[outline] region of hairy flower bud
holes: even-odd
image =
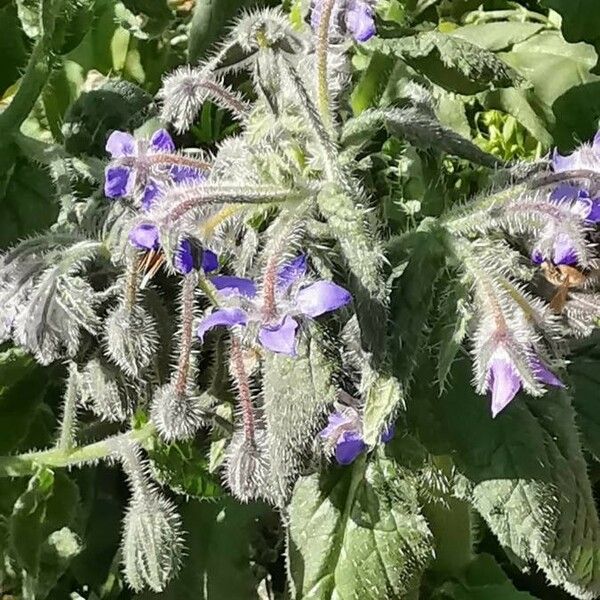
[[[155,392],[151,407],[151,418],[162,438],[167,442],[192,438],[203,422],[203,413],[197,397],[192,396],[188,389],[182,394],[177,392],[175,383],[170,383],[161,387]]]
[[[244,503],[254,499],[265,497],[269,475],[269,468],[266,453],[266,432],[262,429],[256,428],[252,439],[245,436],[243,431],[238,430],[234,433],[227,452],[225,480],[227,484],[235,496]]]
[[[158,339],[154,320],[142,306],[136,304],[130,308],[120,303],[108,316],[105,323],[105,346],[107,354],[124,372],[133,377],[138,377],[143,369],[149,365],[158,345]]]

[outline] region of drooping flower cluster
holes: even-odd
[[[105,171],[105,195],[110,198],[131,198],[144,214],[149,211],[159,198],[166,187],[173,185],[203,181],[206,175],[199,169],[183,164],[178,164],[173,140],[166,130],[158,129],[149,140],[143,139],[137,140],[128,132],[116,131],[109,136],[105,147],[112,159]],[[132,246],[147,253],[144,263],[147,267],[148,276],[152,276],[165,260],[160,254],[161,247],[159,230],[155,224],[142,221],[133,227],[129,234],[129,240]],[[180,274],[186,275],[195,269],[201,268],[208,273],[218,268],[218,260],[215,254],[209,250],[202,251],[193,240],[185,238],[180,240],[173,258],[173,265]]]

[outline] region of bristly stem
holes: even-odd
[[[68,450],[58,448],[42,451],[26,453],[20,455],[0,457],[0,478],[7,477],[20,477],[32,475],[39,466],[46,466],[50,468],[65,468],[79,466],[108,458],[114,451],[114,444],[129,440],[135,442],[142,443],[154,434],[154,426],[150,423],[141,428],[81,447]]]
[[[59,438],[57,444],[57,448],[66,451],[70,450],[76,446],[75,436],[76,430],[77,408],[77,381],[78,375],[77,366],[73,361],[69,365],[69,370],[64,399]]]
[[[166,191],[161,202],[164,206],[175,205],[161,218],[164,223],[171,223],[178,220],[190,211],[203,206],[234,203],[239,204],[267,204],[279,202],[284,202],[293,195],[292,190],[269,185],[250,187],[200,185],[188,188],[175,187]]]
[[[129,259],[126,274],[124,299],[126,310],[131,310],[136,303],[139,286],[139,276],[138,272],[139,268],[139,258],[136,251],[131,260]]]
[[[179,354],[175,387],[176,392],[180,397],[185,394],[187,386],[190,367],[190,360],[192,348],[194,312],[194,303],[195,289],[197,284],[198,278],[194,271],[184,278],[181,302],[181,333]]]
[[[263,303],[262,316],[265,322],[271,321],[276,315],[277,310],[276,301],[276,295],[277,277],[279,266],[279,257],[273,253],[268,259],[263,278]]]
[[[320,18],[318,26],[316,51],[317,67],[317,92],[319,109],[324,123],[327,129],[331,130],[333,125],[329,95],[328,76],[328,62],[329,40],[330,25],[334,7],[337,0],[322,0],[322,4]]]
[[[178,166],[191,168],[200,171],[209,171],[213,167],[209,162],[192,157],[178,154],[162,153],[148,154],[142,158],[131,156],[119,157],[113,162],[116,164],[131,167],[138,165],[140,160],[145,164],[151,166],[157,165]]]
[[[243,422],[244,435],[247,442],[255,444],[255,420],[250,383],[244,362],[244,357],[243,352],[239,338],[233,334],[231,342],[232,373],[236,382],[241,403]]]

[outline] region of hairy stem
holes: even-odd
[[[179,354],[175,387],[176,392],[179,396],[183,396],[186,391],[190,367],[190,360],[192,347],[193,333],[194,309],[194,296],[198,278],[194,272],[185,277],[183,285],[181,304],[181,333]]]
[[[245,368],[243,352],[239,338],[233,334],[231,342],[232,373],[236,382],[241,403],[244,434],[246,440],[254,445],[255,439],[255,417],[249,378]]]
[[[69,366],[69,374],[65,392],[63,408],[59,437],[56,448],[67,451],[76,446],[75,435],[76,431],[77,407],[77,379],[78,375],[76,363],[71,362]]]
[[[62,0],[41,0],[39,7],[40,18],[39,22],[40,30],[40,36],[34,47],[17,91],[10,104],[0,115],[0,140],[4,140],[16,132],[31,112],[47,81],[51,71],[52,54],[50,50],[56,18],[60,11]]]
[[[317,91],[319,111],[327,129],[331,130],[333,125],[332,118],[329,94],[328,77],[328,63],[329,37],[330,25],[334,7],[337,0],[322,0],[321,13],[318,27],[316,48],[317,70]]]
[[[251,187],[201,185],[191,188],[176,188],[167,191],[164,195],[162,204],[166,206],[175,205],[161,218],[164,223],[176,221],[192,210],[213,204],[268,204],[278,202],[284,202],[294,194],[291,189],[268,185]]]
[[[79,466],[108,458],[114,451],[115,443],[130,441],[142,443],[154,434],[154,426],[150,423],[141,428],[81,447],[68,450],[58,448],[42,451],[26,453],[21,455],[0,457],[0,477],[20,477],[32,475],[40,465],[52,468],[66,468]]]

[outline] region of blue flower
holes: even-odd
[[[341,25],[358,42],[366,42],[376,34],[375,15],[372,0],[349,0],[344,3],[343,0],[338,0],[334,6],[331,19],[333,31]],[[314,31],[318,31],[320,21],[323,7],[323,0],[313,0],[311,15],[311,25]]]
[[[150,140],[136,140],[131,134],[121,131],[114,131],[109,137],[106,144],[106,149],[112,160],[105,170],[105,179],[104,192],[107,197],[112,198],[134,197],[140,201],[143,210],[148,210],[160,194],[161,186],[170,182],[179,183],[190,180],[197,181],[204,179],[204,175],[195,169],[176,165],[154,164],[151,157],[160,154],[169,154],[175,152],[175,145],[169,133],[165,129],[160,129],[153,134]]]
[[[296,333],[299,326],[298,317],[307,317],[314,318],[342,307],[351,302],[351,295],[347,290],[332,282],[321,280],[306,285],[302,284],[307,270],[306,256],[300,256],[282,266],[278,273],[273,310],[266,310],[263,297],[258,294],[258,287],[255,282],[249,279],[230,276],[216,276],[211,279],[223,306],[202,319],[198,328],[198,335],[201,340],[209,330],[219,326],[256,326],[258,341],[265,348],[273,352],[292,356],[296,356]]]
[[[328,424],[319,434],[324,441],[328,449],[332,451],[338,463],[342,465],[351,464],[360,454],[368,449],[368,445],[364,442],[362,420],[360,414],[354,407],[338,404],[335,410],[328,416]],[[379,438],[382,443],[388,443],[394,437],[395,429],[394,425],[388,425]]]
[[[500,345],[493,354],[488,364],[486,379],[486,390],[491,390],[491,409],[493,417],[497,416],[514,398],[523,385],[523,380],[507,351]],[[555,387],[564,387],[563,383],[547,368],[537,356],[533,355],[530,361],[530,366],[537,381]]]

